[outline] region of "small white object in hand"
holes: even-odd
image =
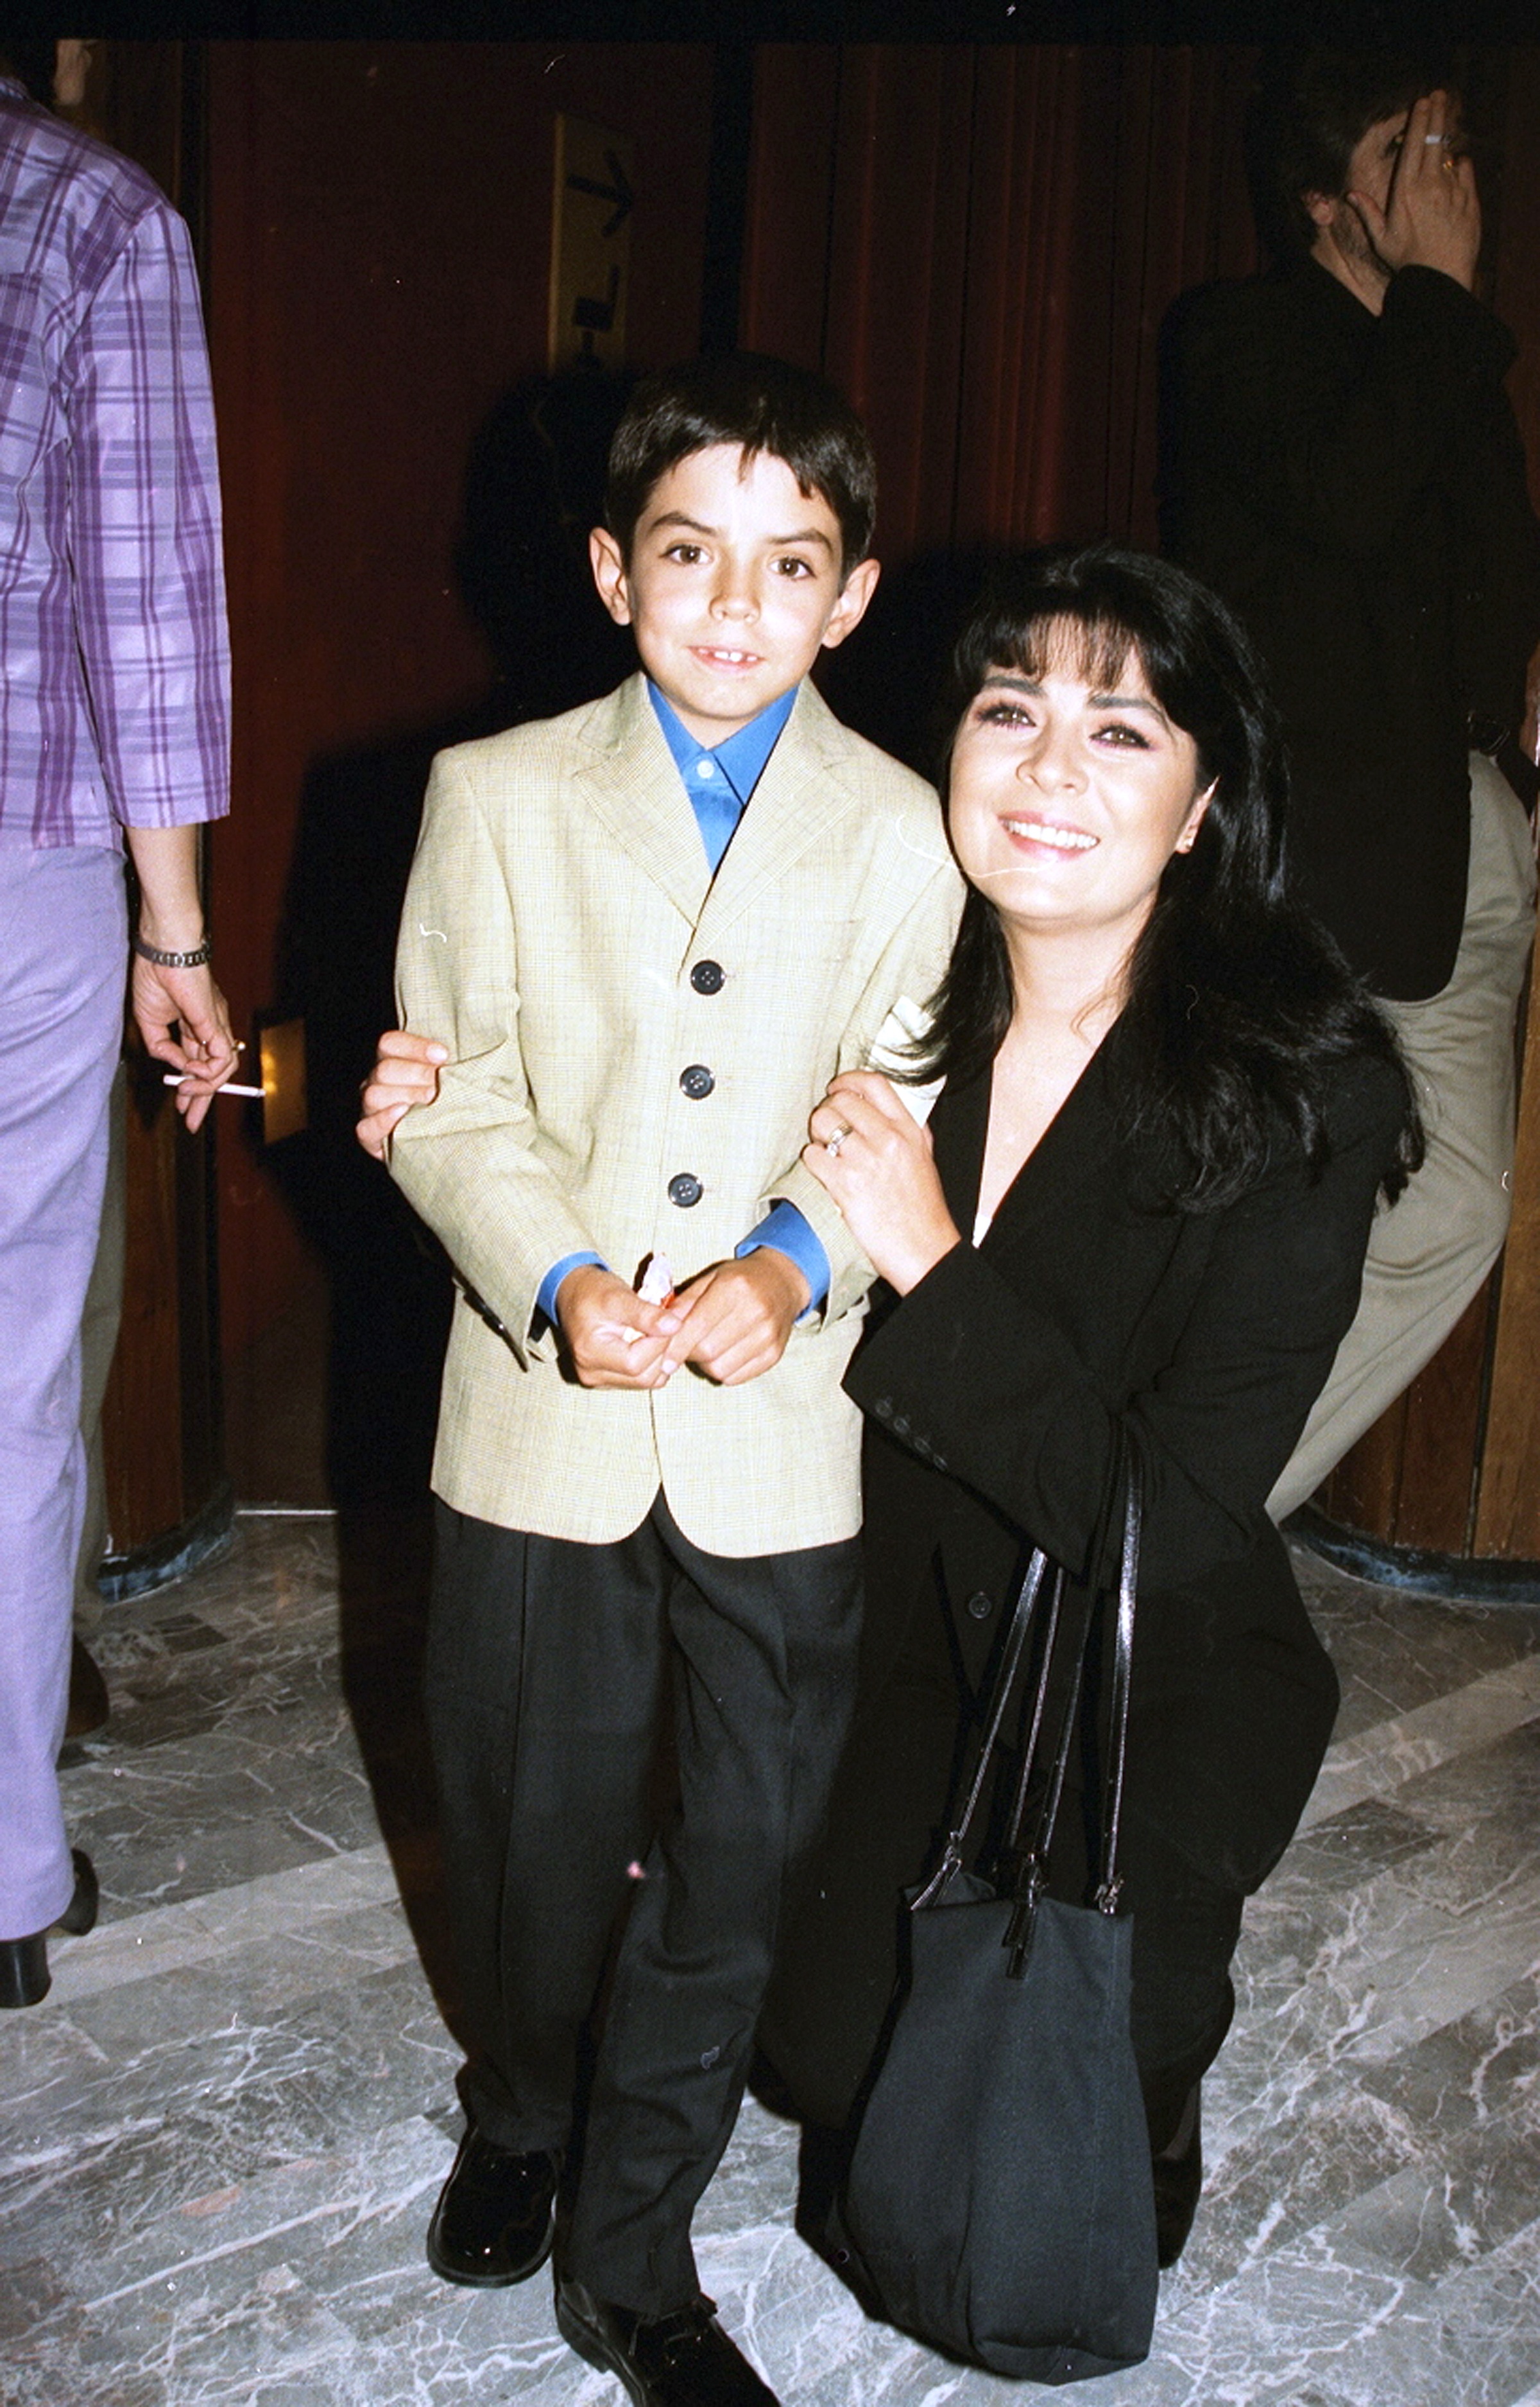
[[[675,1290],[672,1272],[667,1255],[656,1251],[650,1257],[636,1290],[640,1300],[650,1304],[664,1304],[671,1299]]]
[[[227,1082],[215,1091],[221,1094],[257,1099],[262,1098],[264,1091],[262,1087]],[[177,1088],[188,1081],[188,1074],[181,1075],[165,1073],[162,1083],[169,1087]]]

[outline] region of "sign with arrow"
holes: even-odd
[[[624,362],[634,140],[581,119],[559,113],[556,120],[555,193],[550,291],[549,364],[553,372],[586,355],[615,367]]]

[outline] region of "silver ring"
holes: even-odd
[[[1424,135],[1423,139],[1424,147],[1443,147],[1447,144],[1448,136],[1444,135]]]
[[[837,1157],[843,1143],[851,1132],[849,1127],[842,1127],[836,1132],[834,1135],[825,1141],[825,1151],[831,1157]]]

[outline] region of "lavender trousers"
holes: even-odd
[[[66,1716],[75,1566],[83,1510],[83,1448],[78,1427],[80,1317],[97,1243],[108,1143],[107,1102],[122,1033],[126,946],[123,867],[117,854],[98,847],[0,848],[0,1939],[26,1936],[48,1928],[68,1903],[75,1884],[55,1767]]]

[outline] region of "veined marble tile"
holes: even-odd
[[[1533,2227],[1491,2256],[1429,2286],[1415,2282],[1397,2291],[1397,2305],[1377,2324],[1367,2324],[1340,2351],[1334,2377],[1349,2407],[1385,2407],[1392,2400],[1441,2407],[1509,2407],[1533,2386],[1540,2362],[1540,2282]],[[1351,2293],[1363,2276],[1338,2262],[1326,2276]]]
[[[1180,2365],[1188,2378],[1190,2407],[1495,2407],[1500,2398],[1474,2371],[1461,2348],[1450,2346],[1445,2319],[1426,2287],[1392,2281],[1345,2266],[1306,2260],[1291,2250],[1267,2256],[1235,2280],[1211,2289],[1183,2289],[1158,2334],[1161,2354]],[[1144,2407],[1131,2387],[1129,2407]]]
[[[1346,1897],[1326,1897],[1314,1912],[1302,1911],[1297,1899],[1261,1897],[1250,1903],[1236,1972],[1253,2022],[1264,2025],[1267,2044],[1314,2059],[1349,2051],[1363,2061],[1384,2060],[1498,1995],[1534,1964],[1540,1928],[1540,1853],[1478,1830],[1458,1848],[1435,1848],[1393,1865]]]
[[[1436,2284],[1433,2297],[1445,2324],[1449,2350],[1470,2368],[1468,2378],[1477,2407],[1510,2407],[1519,2395],[1532,2391],[1540,2374],[1540,2230],[1533,2223],[1486,2261],[1464,2268]]]
[[[82,1999],[123,1983],[159,1977],[221,1955],[225,1949],[268,1934],[280,1938],[312,1921],[394,1902],[397,1893],[387,1848],[377,1840],[373,1845],[313,1858],[283,1871],[116,1920],[104,1922],[83,1941],[55,1940],[49,1944],[50,1992],[41,2006],[0,2022],[0,2069],[12,2041]]]
[[[171,2407],[172,2397],[160,2375],[137,2375],[122,2365],[115,2352],[108,2351],[106,2363],[77,2316],[40,2326],[33,2340],[20,2348],[4,2368],[3,2407],[59,2407],[62,2400],[71,2401],[71,2407]]]
[[[233,1548],[218,1562],[148,1598],[105,1605],[100,1635],[101,1660],[107,1673],[120,1661],[129,1669],[166,1652],[162,1623],[176,1624],[190,1611],[228,1640],[252,1645],[260,1653],[299,1643],[304,1636],[337,1624],[338,1560],[334,1526],[330,1522],[306,1524],[238,1520]]]
[[[48,2256],[38,2256],[7,2270],[0,2283],[0,2350],[8,2357],[12,2343],[22,2342],[39,2326],[54,2316],[69,2297],[58,2264]],[[0,2362],[0,2398],[4,2397],[5,2371]]]
[[[1376,2189],[1419,2158],[1420,2140],[1416,2127],[1385,2101],[1359,2095],[1338,2083],[1327,2112],[1323,2100],[1314,2111],[1237,2136],[1208,2175],[1199,2213],[1183,2263],[1184,2278],[1222,2284],[1246,2265],[1329,2219],[1338,2220],[1349,2203]]]
[[[70,1773],[62,1786],[72,1840],[92,1855],[109,1916],[247,1883],[317,1857],[374,1844],[380,1835],[370,1791],[340,1702],[329,1697],[321,1713],[299,1712],[286,1730],[220,1727],[209,1746],[186,1738]]]
[[[1446,1695],[1436,1697],[1413,1709],[1334,1742],[1301,1825],[1306,1830],[1372,1797],[1390,1799],[1416,1778],[1533,1721],[1540,1713],[1540,1653],[1500,1667]]]
[[[1357,1887],[1378,1873],[1438,1844],[1438,1831],[1401,1804],[1370,1798],[1319,1818],[1293,1842],[1279,1869],[1267,1883],[1268,1894],[1317,1901],[1326,1895]]]
[[[339,1568],[338,1526],[334,1517],[286,1517],[237,1514],[233,1551],[178,1586],[176,1594],[196,1597],[198,1613],[232,1633],[304,1616],[320,1606],[335,1607]]]
[[[1443,2140],[1516,2112],[1531,2117],[1540,2112],[1540,1970],[1533,1971],[1456,2021],[1448,2024],[1397,2057],[1359,2070],[1360,2082]]]
[[[1429,2284],[1490,2256],[1517,2234],[1535,2226],[1540,2206],[1540,2129],[1517,2118],[1504,2117],[1425,2157],[1361,2196],[1317,2238],[1331,2259]]]
[[[416,1949],[399,1901],[314,1919],[291,1931],[227,1944],[223,1949],[178,1968],[177,2028],[185,2038],[228,2029],[236,2021],[248,2028],[274,2022],[305,2000],[349,1987],[364,1976],[408,1964],[417,1973]],[[121,1983],[78,1999],[70,2017],[112,2063],[128,2063],[166,2035],[165,1995],[161,1978]]]
[[[1539,1714],[1507,1732],[1453,1755],[1448,1760],[1410,1779],[1401,1790],[1399,1802],[1439,1832],[1453,1849],[1477,1845],[1492,1855],[1502,1846],[1518,1861],[1526,1844],[1533,1842],[1540,1802],[1540,1717]]]
[[[1311,1619],[1333,1656],[1343,1691],[1336,1734],[1343,1737],[1412,1710],[1510,1662],[1540,1650],[1540,1619],[1531,1608],[1474,1605],[1375,1588],[1293,1546],[1290,1553]]]
[[[171,2017],[161,2037],[123,2062],[105,2062],[58,2094],[38,2144],[28,2149],[11,2134],[0,2175],[0,2265],[35,2255],[38,2231],[47,2229],[64,2264],[95,2264],[124,2237],[195,2199],[225,2191],[276,2168],[327,2153],[339,2143],[420,2113],[448,2088],[459,2058],[414,1965],[363,1977],[263,2023],[247,2021],[234,2000],[226,2027],[184,2035]]]
[[[243,1520],[233,1554],[168,1594],[109,1609],[102,1647],[119,1712],[64,1775],[72,1814],[108,1870],[108,1921],[87,1940],[53,1942],[54,1991],[41,2008],[0,2018],[0,2400],[6,2407],[623,2407],[618,2386],[575,2359],[556,2333],[548,2276],[502,2293],[443,2285],[423,2261],[424,2229],[458,2135],[457,2053],[415,1957],[401,1893],[423,1933],[439,1901],[415,1685],[424,1566],[420,1529]],[[1305,1581],[1345,1681],[1340,1739],[1308,1832],[1248,1914],[1235,2033],[1204,2087],[1209,2184],[1185,2264],[1166,2278],[1150,2363],[1085,2391],[1095,2407],[1540,2407],[1536,2130],[1540,2054],[1540,1615],[1477,1613],[1377,1591],[1317,1566]],[[790,2407],[1023,2407],[1030,2390],[947,2362],[873,2322],[794,2232],[798,2131],[751,2102],[696,2220],[701,2280]],[[344,1700],[344,1678],[378,1788],[371,1795]]]
[[[191,2199],[122,2236],[74,2276],[73,2288],[100,2314],[113,2312],[125,2299],[152,2291],[167,2274],[175,2272],[185,2287],[196,2280],[210,2299],[258,2287],[275,2266],[303,2262],[307,2285],[348,2323],[347,2300],[421,2267],[420,2299],[435,2303],[446,2287],[431,2273],[422,2256],[423,2234],[454,2151],[420,2115],[355,2135],[351,2144],[271,2167],[246,2179]]]
[[[289,1718],[306,1710],[328,1716],[337,1728],[339,1704],[334,1631],[318,1625],[304,1646],[273,1646],[263,1658],[233,1662],[226,1647],[197,1657],[189,1667],[163,1659],[113,1700],[113,1716],[101,1734],[91,1760],[114,1762],[220,1730],[260,1745],[282,1716],[282,1737],[290,1738]]]
[[[263,2407],[304,2407],[338,2396],[331,2376],[351,2355],[351,2338],[289,2268],[239,2305],[208,2312],[201,2296],[170,2275],[152,2294],[118,2302],[108,2316],[81,2313],[63,2324],[53,2354],[56,2388],[35,2390],[36,2406],[120,2407],[120,2402],[166,2402],[166,2407],[258,2402]]]

